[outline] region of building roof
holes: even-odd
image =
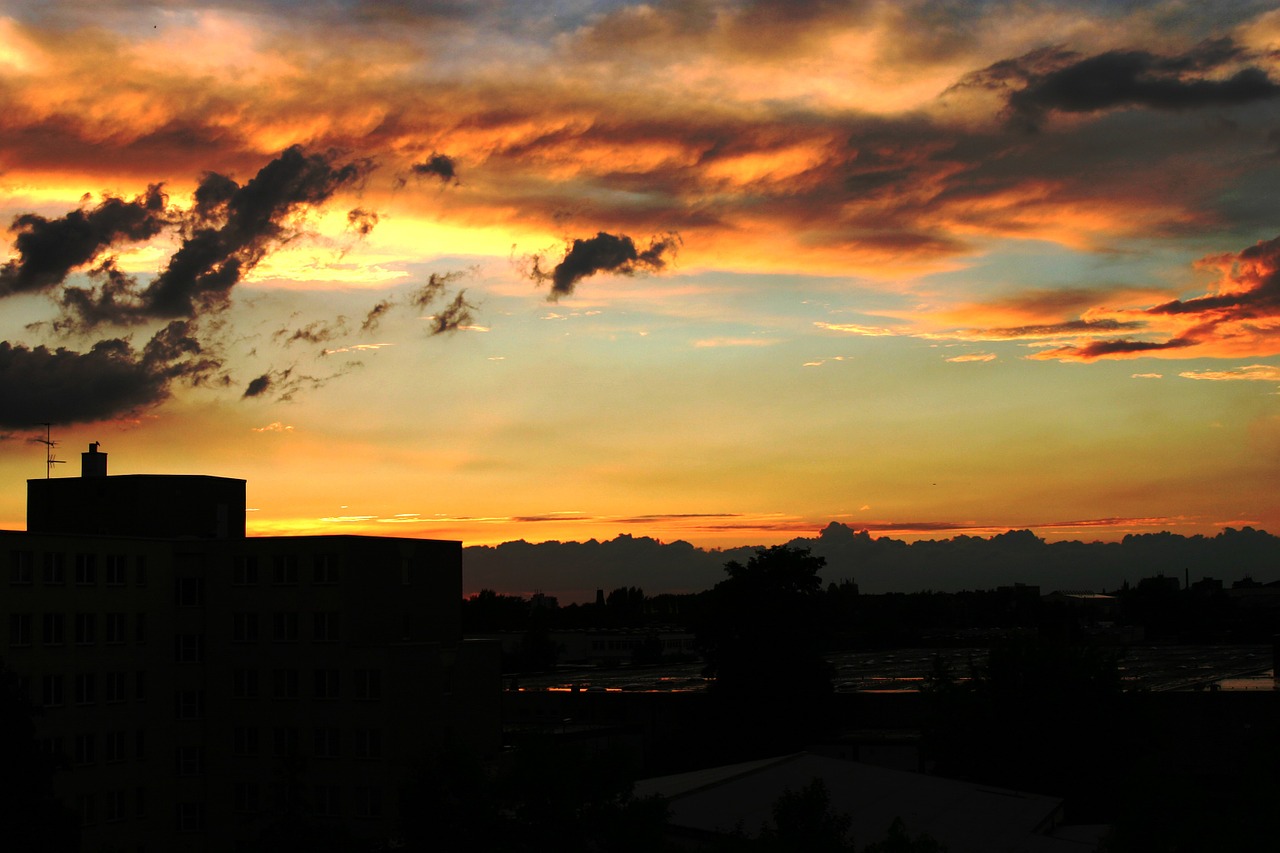
[[[762,826],[771,820],[773,804],[785,790],[798,791],[817,778],[824,782],[834,810],[850,816],[852,836],[859,846],[882,839],[895,818],[901,818],[910,834],[927,833],[953,853],[1015,853],[1083,851],[1096,848],[1097,832],[1089,833],[1087,840],[1050,835],[1063,804],[1061,799],[892,769],[806,753],[792,755],[645,780],[636,784],[636,796],[660,795],[668,800],[671,825],[703,832],[732,832],[739,828],[749,836],[758,835]]]

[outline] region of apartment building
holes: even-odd
[[[54,781],[60,797],[80,815],[82,850],[134,852],[255,850],[256,840],[286,825],[374,839],[394,837],[399,805],[395,792],[405,775],[446,745],[492,754],[500,745],[500,655],[497,644],[461,640],[461,546],[459,542],[359,536],[245,537],[245,482],[228,478],[179,475],[106,475],[105,455],[94,445],[84,456],[82,477],[28,482],[28,531],[0,531],[0,555],[8,561],[7,583],[0,591],[0,660],[24,679],[31,701],[44,710],[36,722],[42,746],[65,760]]]

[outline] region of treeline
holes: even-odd
[[[1167,532],[1126,536],[1121,542],[1047,542],[1028,530],[1015,530],[987,538],[968,536],[910,542],[878,536],[833,521],[816,537],[800,537],[788,543],[825,559],[824,582],[855,580],[864,593],[985,590],[1021,582],[1045,589],[1114,589],[1160,573],[1194,581],[1210,576],[1231,583],[1247,576],[1263,582],[1280,580],[1280,538],[1254,528],[1227,528],[1215,536],[1185,536]],[[542,590],[565,601],[591,602],[596,590],[635,586],[654,591],[689,593],[711,587],[720,580],[725,562],[749,560],[756,547],[706,551],[683,541],[663,543],[651,538],[623,535],[607,541],[527,543],[523,541],[465,548],[464,573],[469,589]]]
[[[850,580],[817,589],[814,616],[821,624],[830,650],[978,645],[1015,633],[1041,635],[1070,640],[1092,637],[1178,643],[1269,643],[1280,630],[1280,588],[1251,586],[1248,592],[1267,596],[1242,596],[1225,585],[1197,583],[1186,589],[1176,577],[1155,576],[1109,591],[1115,600],[1101,605],[1048,600],[1041,595],[1050,591],[1024,586],[968,591],[867,594]],[[534,635],[573,630],[694,631],[707,619],[712,592],[648,596],[639,587],[620,587],[609,592],[601,603],[560,605],[554,598],[543,596],[522,597],[485,590],[462,601],[463,632],[474,635],[513,632]],[[769,612],[760,613],[760,631],[771,632]]]

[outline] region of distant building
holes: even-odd
[[[80,478],[28,481],[29,530],[0,532],[0,556],[8,561],[7,585],[0,600],[0,660],[24,679],[31,699],[45,711],[36,721],[43,748],[63,756],[68,769],[57,774],[56,790],[79,815],[85,851],[233,851],[286,818],[364,838],[385,840],[395,834],[398,786],[408,771],[445,743],[493,754],[501,744],[498,644],[461,640],[461,546],[459,542],[356,536],[245,537],[245,481],[203,476],[106,475],[106,456],[91,444]]]
[[[901,818],[911,836],[925,832],[950,853],[1007,853],[1097,850],[1105,826],[1074,827],[1062,826],[1062,799],[888,768],[809,753],[797,754],[643,780],[634,787],[636,796],[659,795],[666,800],[669,810],[669,841],[683,850],[714,849],[739,833],[753,839],[772,822],[772,805],[786,792],[798,793],[814,781],[821,782],[828,796],[832,813],[846,817],[859,847],[884,839],[894,818]]]
[[[1111,621],[1119,616],[1119,599],[1115,596],[1084,590],[1058,590],[1043,596],[1041,601],[1051,604],[1063,604],[1080,609],[1089,621]]]

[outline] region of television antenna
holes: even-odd
[[[47,422],[42,422],[46,429],[46,434],[44,438],[35,437],[31,439],[34,442],[46,445],[46,479],[51,478],[51,473],[55,464],[65,464],[65,461],[56,459],[53,451],[58,442],[51,439],[51,424]]]

